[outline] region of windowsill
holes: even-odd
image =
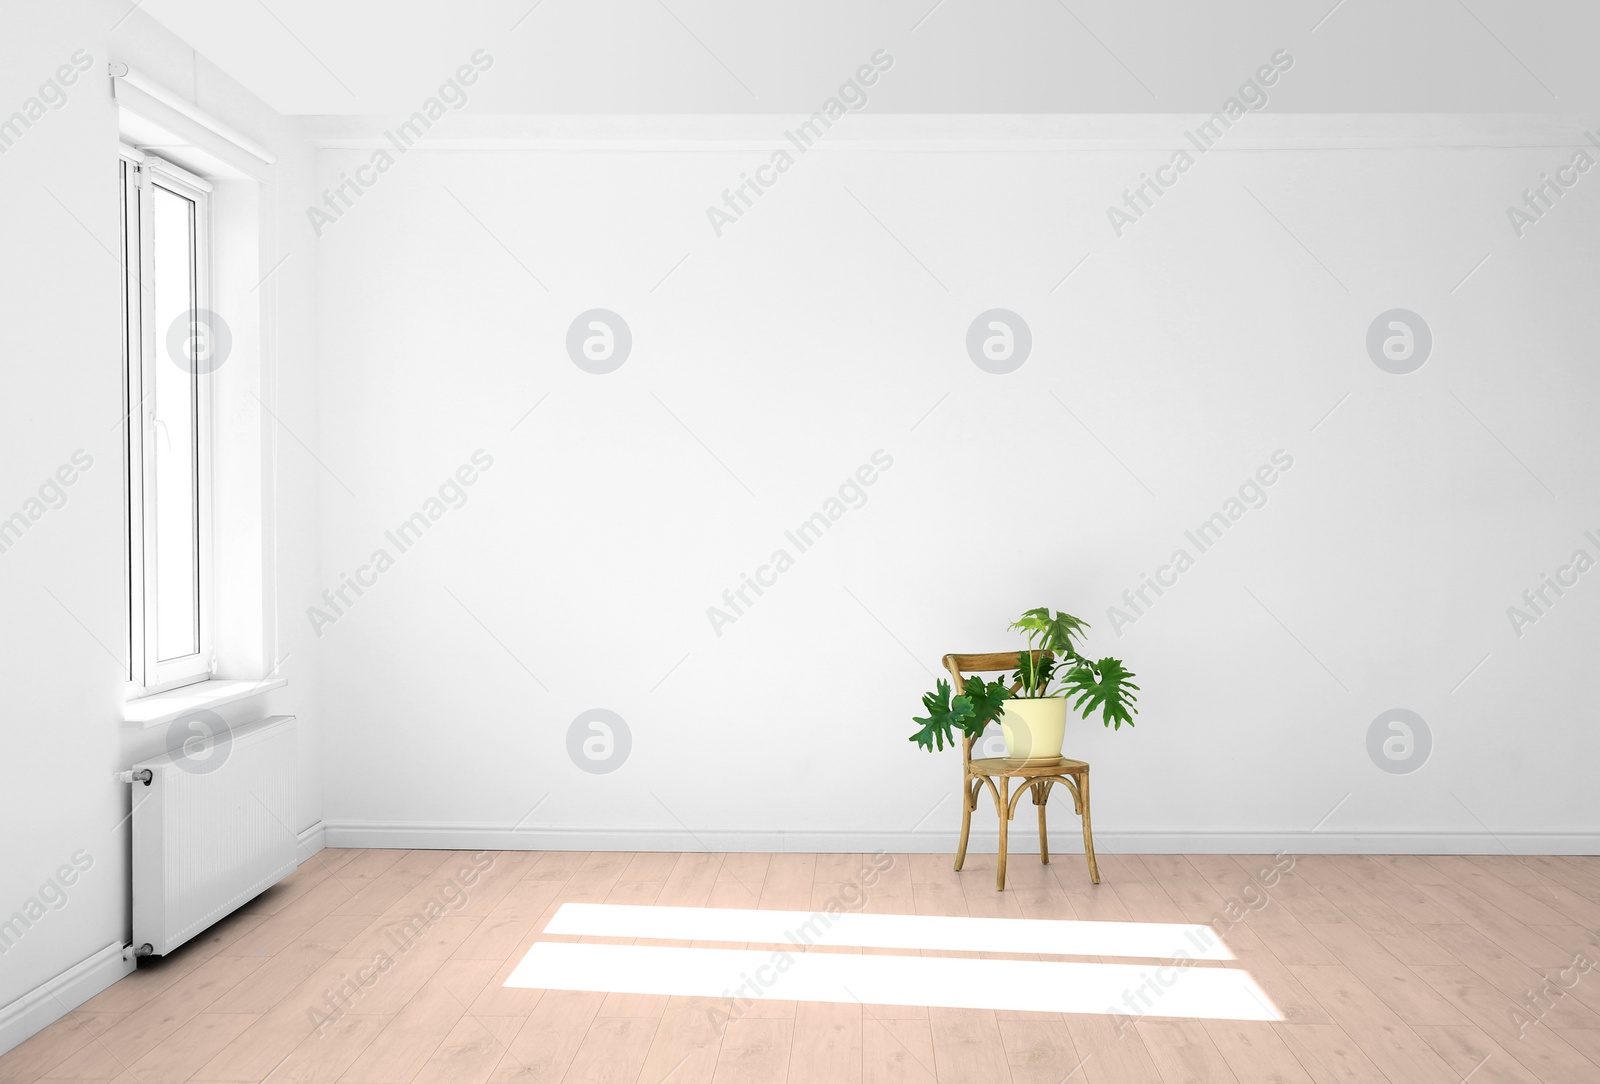
[[[233,703],[283,687],[287,684],[287,678],[276,677],[264,679],[214,679],[137,699],[125,704],[123,727],[131,729],[148,729],[176,719],[190,712]]]

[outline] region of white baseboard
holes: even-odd
[[[838,853],[952,853],[957,843],[956,831],[853,830],[784,830],[647,828],[510,829],[502,825],[377,822],[333,822],[325,825],[327,846],[422,849],[692,851]],[[1547,832],[1445,832],[1437,831],[1305,832],[1139,830],[1096,832],[1096,850],[1103,853],[1286,853],[1549,854],[1600,854],[1600,834]],[[1075,822],[1052,832],[1052,853],[1082,853]],[[1010,849],[1013,854],[1038,852],[1030,825],[1013,831]],[[969,851],[989,854],[997,849],[997,833],[973,831]]]
[[[9,1050],[64,1016],[135,969],[133,959],[123,959],[124,945],[110,945],[53,979],[36,988],[0,1010],[0,1054]],[[297,861],[304,862],[327,847],[327,833],[323,822],[318,821],[298,834]]]
[[[134,970],[132,958],[124,959],[124,945],[111,944],[68,970],[34,989],[0,1010],[0,1055],[66,1015]]]
[[[324,823],[319,820],[298,834],[297,862],[303,863],[328,846],[326,829]]]

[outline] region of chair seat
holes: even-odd
[[[1000,757],[996,758],[975,758],[970,761],[970,770],[975,775],[1003,776],[1027,778],[1042,776],[1077,774],[1089,770],[1087,762],[1060,757],[1042,760],[1032,760],[1020,758]]]

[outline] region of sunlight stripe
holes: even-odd
[[[582,903],[564,903],[544,930],[548,934],[667,940],[933,950],[1169,959],[1228,960],[1235,958],[1208,926],[1191,924],[846,913]]]
[[[503,983],[506,987],[696,997],[761,999],[1112,1015],[1272,1021],[1281,1020],[1266,994],[1245,970],[1203,965],[1169,966],[884,955],[824,951],[740,950],[538,941]]]

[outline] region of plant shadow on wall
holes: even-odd
[[[1121,660],[1108,657],[1093,662],[1080,654],[1073,640],[1082,638],[1088,623],[1063,612],[1037,607],[1026,612],[1008,628],[1024,632],[1029,650],[1017,655],[1018,666],[1008,687],[1004,679],[988,680],[973,674],[953,696],[950,681],[938,680],[936,689],[921,698],[927,716],[912,718],[920,726],[910,739],[929,751],[956,744],[956,730],[966,738],[977,739],[991,722],[1000,718],[1009,757],[1044,760],[1060,756],[1068,705],[1087,719],[1098,710],[1106,726],[1118,729],[1124,723],[1132,726],[1138,687]]]

